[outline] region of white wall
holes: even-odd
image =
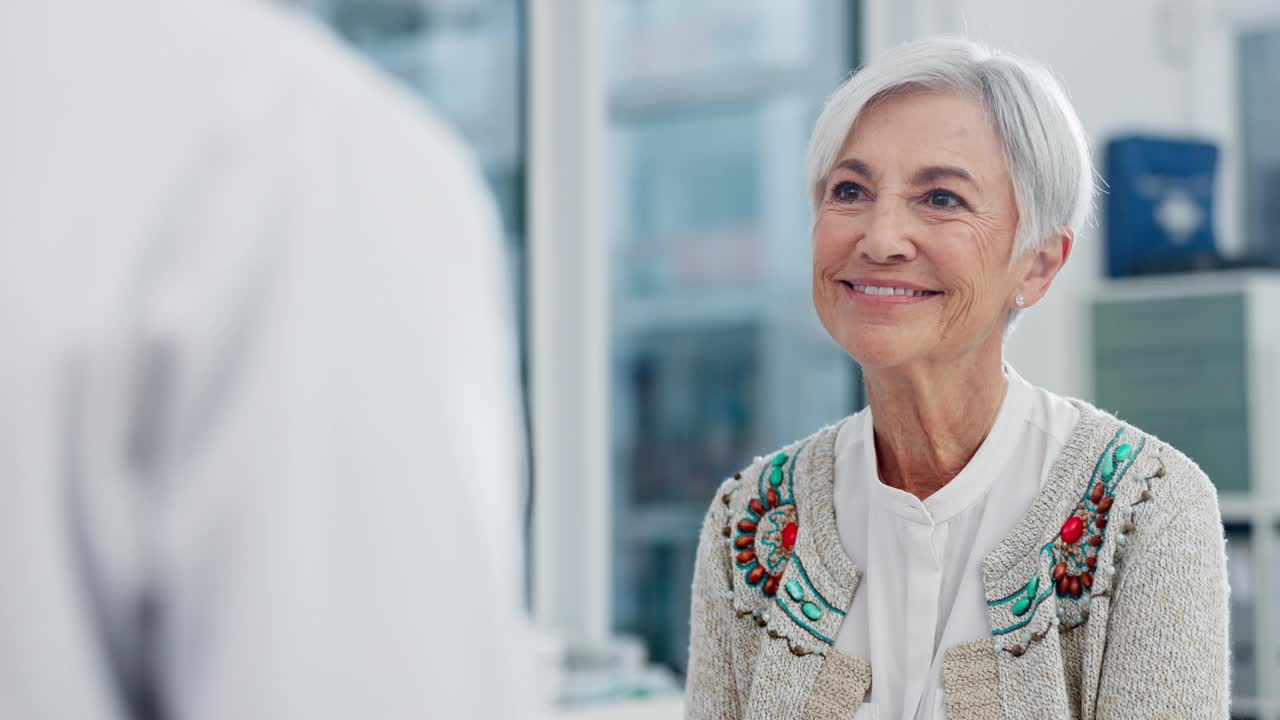
[[[958,34],[1034,58],[1050,66],[1063,82],[1097,150],[1114,134],[1137,130],[1196,135],[1222,142],[1225,183],[1219,196],[1228,211],[1219,213],[1218,232],[1226,251],[1239,246],[1234,178],[1236,137],[1234,47],[1229,20],[1213,0],[1078,0],[1068,3],[1015,0],[863,0],[866,16],[864,43],[870,57],[905,40],[936,33]],[[1099,288],[1104,254],[1098,227],[1080,232],[1074,254],[1046,299],[1028,314],[1009,342],[1008,359],[1027,379],[1059,393],[1087,397],[1091,394],[1088,300]]]

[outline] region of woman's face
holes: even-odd
[[[917,360],[951,362],[983,349],[998,348],[1025,262],[1011,267],[1010,260],[1018,218],[1012,184],[1001,145],[981,104],[960,96],[920,92],[889,96],[865,110],[854,125],[827,180],[814,227],[813,301],[828,333],[865,368],[895,367]]]

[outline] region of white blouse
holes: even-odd
[[[869,659],[873,680],[869,696],[853,720],[943,720],[942,659],[947,647],[990,636],[981,565],[984,557],[1006,536],[1030,507],[1079,418],[1079,411],[1063,398],[1028,383],[1006,365],[1007,391],[992,429],[970,462],[951,482],[925,500],[881,483],[878,475],[871,409],[864,409],[841,427],[836,443],[834,492],[837,527],[845,552],[865,572],[847,616],[836,637],[835,648],[845,654]]]

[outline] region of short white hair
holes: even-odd
[[[1044,245],[1062,225],[1076,232],[1091,216],[1095,189],[1094,174],[1087,136],[1061,85],[1043,65],[960,38],[931,38],[912,42],[890,51],[856,72],[831,95],[815,125],[808,151],[807,172],[814,214],[822,203],[829,174],[856,120],[872,103],[891,94],[916,90],[962,95],[978,100],[985,108],[1003,148],[1014,191],[1018,214],[1013,259]]]

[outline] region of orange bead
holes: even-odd
[[[771,597],[775,595],[777,591],[779,583],[779,576],[770,576],[765,582],[763,589],[764,594]]]
[[[1101,482],[1095,485],[1090,494],[1090,500],[1096,504],[1101,500],[1106,490]]]

